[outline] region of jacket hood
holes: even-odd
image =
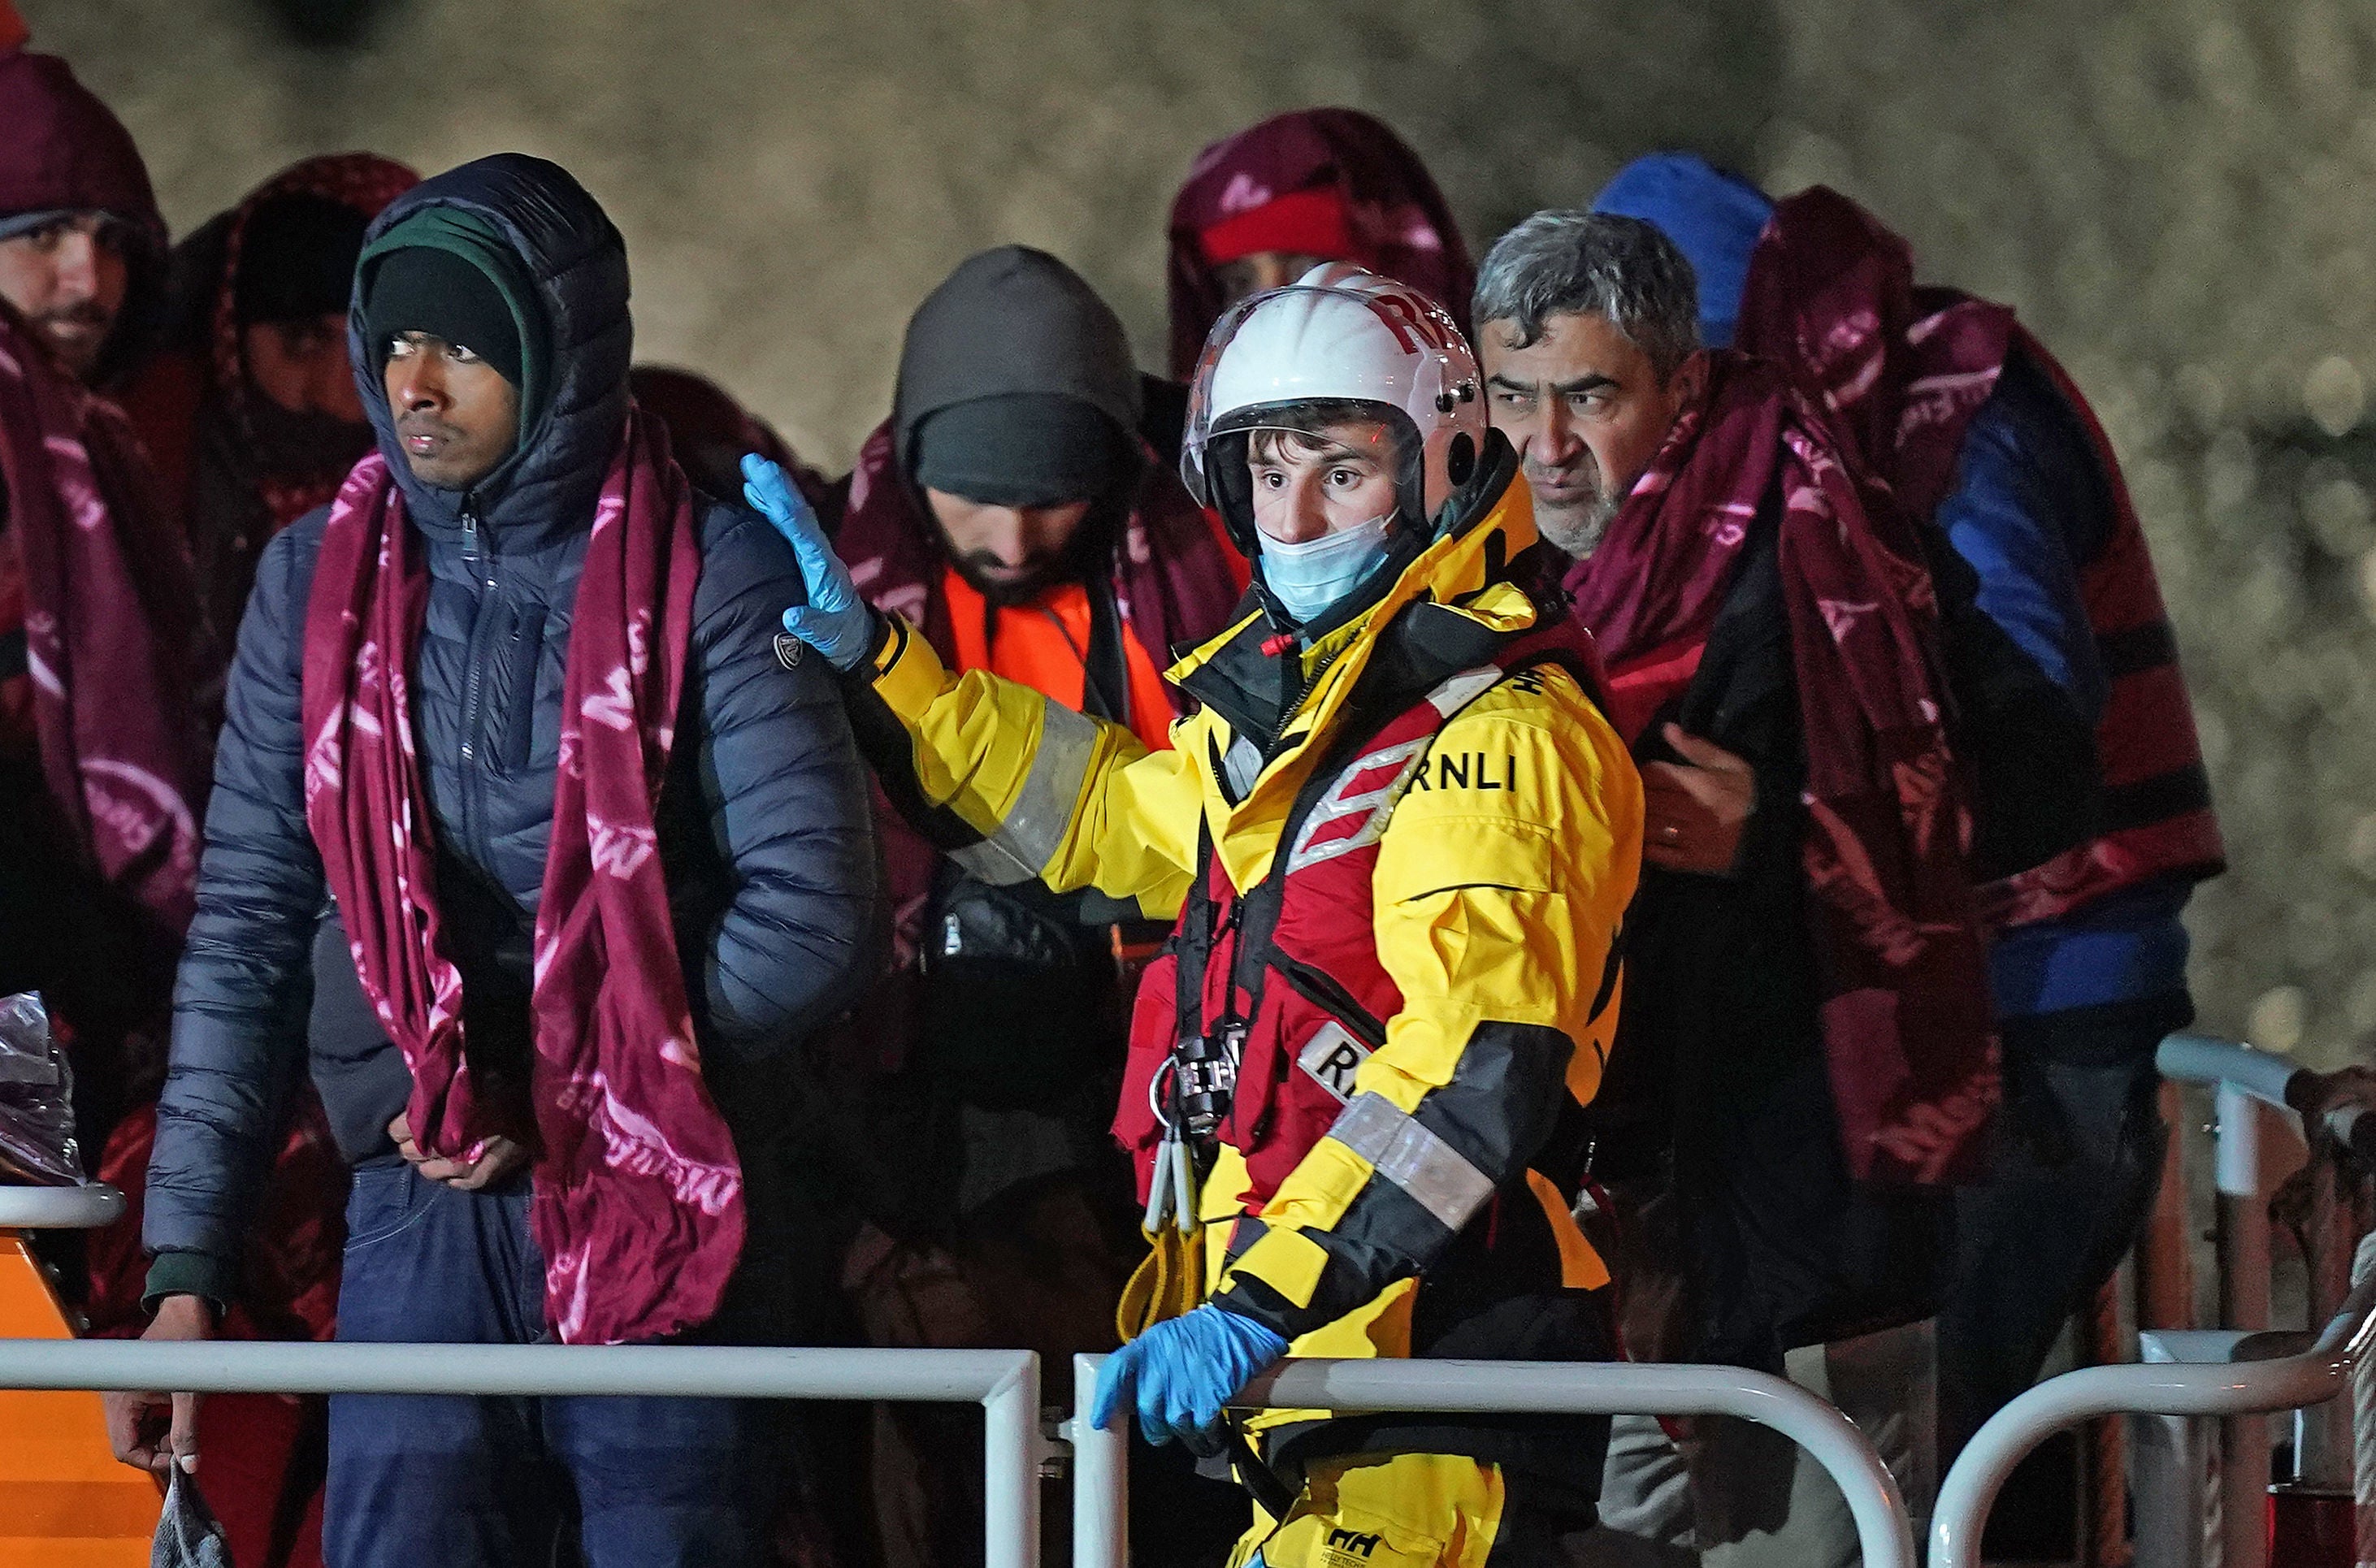
[[[64,59],[18,48],[0,56],[0,219],[50,211],[101,211],[120,222],[134,237],[127,299],[97,379],[110,381],[152,339],[164,292],[167,232],[142,158],[129,132],[102,101],[77,80]]]
[[[394,198],[420,184],[420,174],[402,163],[373,154],[358,152],[309,157],[282,170],[177,244],[172,254],[172,291],[169,313],[170,346],[201,353],[208,359],[219,390],[235,394],[246,379],[240,348],[238,302],[245,279],[257,264],[250,232],[258,211],[287,196],[314,197],[351,209],[356,226],[363,227]],[[338,259],[324,246],[326,261]]]
[[[1121,436],[1135,440],[1141,410],[1141,385],[1125,332],[1113,312],[1080,276],[1048,253],[1022,246],[1003,246],[970,256],[926,298],[909,322],[900,360],[892,421],[897,467],[912,480],[917,430],[930,415],[960,403],[1017,394],[1061,395],[1087,404],[1111,419]]]
[[[1753,184],[1690,152],[1647,154],[1622,168],[1593,200],[1593,212],[1637,219],[1657,227],[1688,258],[1695,275],[1701,342],[1708,348],[1730,347],[1740,311],[1752,255],[1776,204]]]
[[[466,493],[476,516],[502,549],[526,549],[591,528],[593,507],[624,421],[632,346],[628,272],[624,241],[598,203],[566,171],[545,160],[509,152],[474,160],[430,179],[386,206],[366,232],[365,249],[406,218],[431,208],[450,208],[488,223],[512,246],[533,280],[548,334],[549,372],[541,411],[513,454]],[[359,269],[350,310],[350,346],[360,393],[380,450],[405,496],[409,517],[429,535],[457,533],[465,493],[432,487],[417,480],[398,444],[378,354],[368,339],[362,308],[370,260]]]
[[[20,50],[0,54],[0,119],[10,127],[0,140],[0,218],[54,210],[100,210],[129,227],[155,256],[162,257],[167,233],[144,162],[129,133],[112,111],[76,78],[66,62],[53,55]]]
[[[1418,290],[1443,305],[1467,334],[1475,274],[1463,236],[1443,195],[1416,152],[1384,124],[1359,110],[1323,108],[1285,113],[1204,148],[1176,195],[1169,219],[1169,306],[1171,334],[1171,374],[1190,377],[1211,329],[1227,307],[1219,270],[1206,255],[1203,239],[1208,230],[1301,193],[1325,193],[1343,214],[1347,254],[1323,258],[1350,261]]]

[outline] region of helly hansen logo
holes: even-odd
[[[1331,1528],[1325,1543],[1327,1549],[1357,1554],[1366,1559],[1372,1554],[1383,1538],[1380,1532],[1358,1533],[1341,1528]]]
[[[1499,754],[1446,752],[1430,755],[1415,774],[1410,784],[1411,790],[1432,792],[1452,789],[1465,789],[1481,791],[1516,791],[1515,755],[1508,753]]]
[[[1334,1019],[1325,1022],[1298,1054],[1298,1066],[1341,1103],[1348,1102],[1354,1094],[1357,1071],[1372,1053]]]

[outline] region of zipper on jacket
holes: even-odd
[[[1213,939],[1216,947],[1223,937],[1229,939],[1230,950],[1225,968],[1227,990],[1220,1024],[1224,1028],[1248,1022],[1239,1016],[1238,980],[1242,944],[1241,920],[1245,899],[1241,896],[1232,898],[1227,914]]]
[[[1384,1026],[1343,986],[1332,977],[1273,947],[1272,964],[1290,986],[1308,1001],[1334,1016],[1362,1045],[1373,1051],[1384,1047],[1386,1033]]]
[[[1336,653],[1324,659],[1306,672],[1301,671],[1302,654],[1291,649],[1284,656],[1296,660],[1301,677],[1293,695],[1280,709],[1276,731],[1262,752],[1265,766],[1281,754],[1288,731],[1296,715],[1336,661],[1348,650],[1340,648]]]
[[[1325,673],[1325,665],[1322,671],[1304,678],[1292,697],[1280,707],[1276,729],[1262,750],[1262,759],[1265,768],[1282,753],[1287,732],[1295,715],[1318,682],[1319,673]],[[1290,652],[1287,657],[1300,659],[1300,655]]]
[[[466,676],[460,733],[460,801],[464,843],[475,841],[479,784],[475,764],[479,747],[487,636],[497,580],[492,549],[487,549],[472,501],[466,496],[460,514],[465,560],[483,587],[484,593],[474,615],[466,651]]]

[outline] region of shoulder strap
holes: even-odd
[[[1214,849],[1209,823],[1200,815],[1198,843],[1192,882],[1182,914],[1175,944],[1175,1043],[1199,1039],[1204,1031],[1203,1001],[1205,980],[1215,935],[1211,881]]]
[[[1135,719],[1130,709],[1131,692],[1123,638],[1124,631],[1112,580],[1100,574],[1090,574],[1084,581],[1090,614],[1090,634],[1084,663],[1084,710],[1092,716],[1130,729]]]

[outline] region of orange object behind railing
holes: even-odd
[[[151,1479],[114,1460],[104,1433],[100,1396],[89,1392],[0,1392],[0,1568],[146,1568],[160,1505],[160,1491]],[[71,1333],[42,1271],[18,1232],[0,1229],[0,1337],[65,1339]]]

